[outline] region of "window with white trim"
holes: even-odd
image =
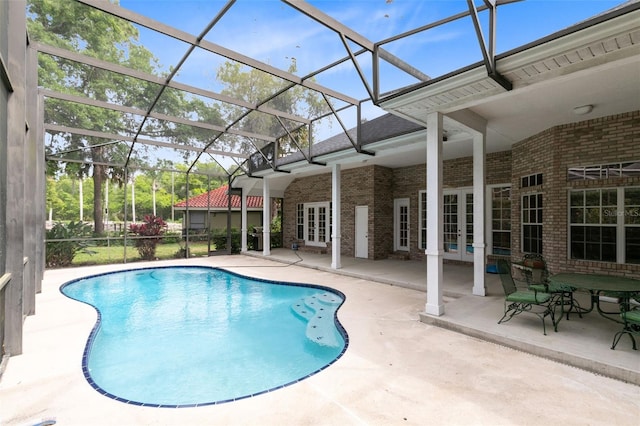
[[[304,204],[300,203],[298,204],[297,205],[297,210],[296,217],[297,215],[296,226],[296,238],[299,240],[304,240]]]
[[[409,213],[410,202],[409,198],[399,198],[394,200],[394,250],[399,251],[409,251],[409,234],[410,230],[409,225],[410,218]]]
[[[427,239],[427,194],[425,190],[419,191],[419,195],[418,197],[419,201],[418,206],[419,211],[418,216],[419,225],[418,226],[418,247],[423,250],[426,249]]]
[[[510,255],[511,251],[511,185],[503,185],[491,188],[490,192],[491,202],[491,206],[489,222],[491,226],[490,230],[492,238],[492,254],[501,255]],[[427,241],[427,191],[419,191],[418,215],[419,219],[418,234],[418,248],[422,249],[426,249]]]
[[[570,224],[569,239],[570,259],[640,264],[640,187],[618,187],[616,188],[604,188],[571,190],[569,194],[569,220]]]
[[[522,216],[521,232],[522,250],[525,253],[535,253],[542,254],[543,209],[543,197],[542,193],[530,193],[522,196],[521,212]]]
[[[640,264],[640,187],[629,187],[624,189],[624,250],[625,256],[624,263]]]
[[[491,227],[491,240],[492,244],[491,253],[495,255],[511,255],[511,188],[509,184],[504,186],[491,187],[491,215],[490,219]]]
[[[603,164],[587,166],[578,166],[568,168],[567,181],[584,180],[592,181],[599,179],[604,179],[620,177],[635,177],[640,176],[640,161],[627,161],[629,162],[624,162],[609,164]]]

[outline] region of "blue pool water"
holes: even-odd
[[[66,296],[94,306],[98,313],[98,320],[89,337],[83,357],[83,371],[90,384],[100,392],[119,401],[142,405],[180,407],[215,404],[252,396],[294,383],[318,372],[330,365],[345,352],[348,342],[347,334],[337,319],[336,312],[344,300],[344,294],[330,288],[303,284],[288,284],[250,278],[218,269],[205,267],[166,267],[123,271],[89,277],[63,284],[61,290]]]

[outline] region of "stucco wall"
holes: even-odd
[[[227,226],[227,212],[210,212],[210,229],[215,230],[226,230]],[[247,211],[247,228],[250,233],[253,226],[262,226],[262,211]],[[241,226],[241,211],[231,211],[231,227],[240,230]],[[203,218],[206,214],[206,212],[200,210],[196,212],[191,211],[190,215],[194,213]],[[186,224],[189,228],[192,225]],[[182,212],[184,218],[184,212]]]
[[[211,229],[222,229],[226,230],[227,226],[227,212],[210,212],[211,224]],[[247,211],[247,228],[248,232],[252,232],[253,227],[258,226],[262,226],[262,211]],[[231,228],[241,230],[241,218],[242,220],[241,212],[237,211],[232,211],[231,216]]]

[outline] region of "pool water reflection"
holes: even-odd
[[[98,311],[98,320],[88,339],[83,358],[83,372],[91,385],[106,396],[131,404],[171,407],[182,407],[215,404],[253,396],[297,382],[324,369],[342,356],[348,345],[347,333],[337,320],[337,311],[344,301],[344,295],[328,287],[254,279],[220,269],[204,267],[164,267],[123,271],[89,277],[63,284],[61,291],[67,296],[92,306]]]

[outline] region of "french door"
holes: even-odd
[[[324,202],[322,203],[305,203],[304,220],[305,228],[304,226],[305,245],[314,246],[326,246],[326,243],[329,239],[329,218],[328,214],[329,210],[329,203]]]
[[[473,189],[458,189],[456,190],[447,190],[443,192],[444,257],[448,259],[467,261],[473,261]]]

